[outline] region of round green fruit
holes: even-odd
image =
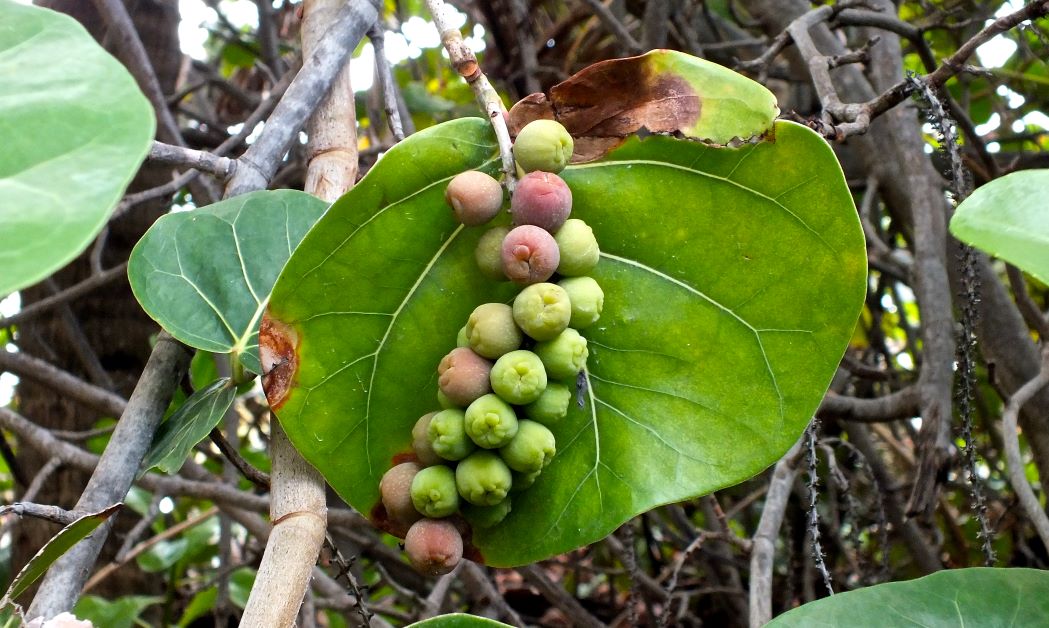
[[[584,367],[588,356],[587,341],[574,328],[568,328],[554,339],[549,341],[537,343],[534,349],[535,354],[539,356],[550,378],[563,381],[573,380]],[[493,379],[495,371],[493,366]]]
[[[554,235],[554,239],[559,251],[559,262],[556,270],[559,274],[567,277],[572,276],[581,276],[590,273],[598,264],[600,253],[600,249],[591,227],[581,220],[577,219],[568,219],[564,224]]]
[[[514,321],[511,306],[501,303],[486,303],[475,308],[468,319],[466,327],[466,334],[470,344],[470,348],[479,355],[487,358],[494,359],[518,348],[523,340],[523,335]]]
[[[603,309],[604,293],[597,281],[587,275],[578,277],[568,277],[557,283],[568,295],[571,307],[570,326],[576,329],[581,329],[591,326],[599,319]]]
[[[500,226],[489,229],[481,236],[475,250],[475,259],[482,276],[498,281],[504,281],[508,279],[503,268],[502,245],[505,238],[510,231],[509,227]]]
[[[515,298],[512,309],[515,322],[527,335],[538,341],[551,340],[567,328],[571,319],[573,310],[569,294],[565,289],[556,284],[544,282],[530,285],[523,289]]]
[[[479,506],[468,503],[462,506],[462,515],[474,528],[481,529],[485,529],[493,527],[502,522],[511,510],[511,503],[509,495],[498,503],[490,506]]]
[[[556,453],[555,438],[552,432],[545,426],[537,422],[529,420],[521,420],[519,424],[518,432],[508,445],[500,449],[499,453],[503,460],[509,468],[515,471],[526,474],[538,472],[548,465]]]
[[[510,441],[516,433],[518,428],[518,422],[515,412],[511,406],[494,394],[486,394],[470,404],[465,413],[465,428],[468,436],[480,447],[490,449],[502,447]]]
[[[494,505],[504,500],[510,489],[512,482],[510,469],[497,454],[482,450],[474,453],[459,463],[455,472],[455,484],[461,497],[471,504],[482,506]]]
[[[555,173],[559,172],[567,166],[571,159],[574,148],[574,141],[563,125],[553,120],[534,120],[521,129],[516,138],[513,147],[513,154],[518,165],[527,172],[538,170]]]
[[[446,465],[437,465],[421,469],[413,478],[410,489],[411,498],[414,508],[421,514],[427,517],[436,518],[446,517],[458,511],[459,505],[459,495],[456,488],[455,473]]]
[[[527,418],[546,425],[554,424],[566,416],[572,399],[572,390],[566,385],[551,381],[537,400],[523,407],[523,412]]]
[[[523,349],[507,353],[497,360],[491,371],[491,383],[493,391],[506,402],[517,405],[524,405],[537,400],[547,386],[548,378],[542,362],[535,353]]]
[[[431,418],[427,431],[427,438],[436,453],[445,460],[457,461],[463,459],[473,451],[476,447],[471,439],[466,435],[464,422],[465,414],[463,410],[453,408],[440,411]]]

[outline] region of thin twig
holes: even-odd
[[[86,279],[45,298],[28,305],[10,317],[0,319],[0,329],[21,324],[57,306],[78,298],[116,279],[126,277],[127,263],[123,262],[114,267],[92,275]]]
[[[154,141],[146,160],[157,163],[180,166],[194,169],[212,174],[224,180],[234,173],[236,165],[235,160],[212,153],[163,143],[158,141]]]
[[[1038,392],[1049,383],[1049,345],[1044,345],[1042,352],[1042,366],[1040,372],[1032,379],[1019,388],[1009,399],[1002,414],[1003,441],[1005,450],[1010,481],[1027,516],[1034,526],[1044,546],[1049,547],[1049,520],[1027,479],[1019,445],[1017,420],[1020,408]]]
[[[389,126],[395,140],[399,142],[405,138],[405,134],[401,119],[397,96],[397,84],[392,74],[392,69],[385,53],[385,33],[383,27],[377,22],[368,33],[368,38],[373,44],[377,83],[383,98],[384,109]]]
[[[490,120],[498,142],[504,177],[503,184],[511,194],[516,186],[515,166],[512,151],[512,145],[505,116],[506,110],[503,102],[482,71],[473,52],[465,42],[458,28],[454,27],[452,20],[454,10],[442,0],[425,0],[441,37],[442,43],[448,53],[453,67],[470,86],[480,106]]]

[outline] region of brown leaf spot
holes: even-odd
[[[259,343],[260,347],[260,360],[263,372],[262,384],[271,408],[278,410],[285,400],[293,384],[299,363],[299,357],[297,353],[299,341],[297,333],[291,326],[270,317],[268,311],[263,315],[260,327]]]
[[[576,140],[572,163],[580,163],[597,159],[620,144],[630,135],[642,130],[652,133],[675,134],[694,125],[701,115],[702,100],[689,83],[678,75],[667,72],[652,72],[652,55],[659,51],[641,56],[604,61],[589,66],[551,89],[550,95],[532,94],[518,102],[510,111],[510,128],[513,135],[534,119],[557,119]]]

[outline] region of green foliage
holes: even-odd
[[[78,600],[73,610],[77,618],[89,620],[96,626],[110,628],[130,628],[136,625],[140,625],[139,617],[149,607],[163,602],[165,598],[152,596],[140,596],[126,595],[112,601],[93,595],[85,595]]]
[[[0,602],[0,607],[17,598],[45,573],[50,566],[78,542],[87,536],[107,520],[121,508],[122,504],[116,504],[98,512],[84,515],[65,527],[42,547],[32,559],[17,574]]]
[[[253,192],[189,212],[169,214],[157,221],[136,245],[129,260],[128,274],[132,289],[143,309],[173,336],[188,345],[202,350],[231,354],[253,373],[261,372],[258,354],[258,326],[272,286],[283,265],[304,235],[326,208],[326,203],[302,191],[278,190]]]
[[[837,628],[885,628],[923,626],[1042,626],[1049,615],[1049,600],[1044,593],[1049,585],[1049,572],[1031,569],[968,568],[942,571],[911,581],[887,583],[839,594],[808,603],[775,618],[768,624],[768,628]]]
[[[126,69],[106,53],[75,20],[53,11],[0,0],[0,163],[0,296],[37,282],[72,260],[94,239],[148,152],[154,132],[153,110]]]
[[[780,122],[774,142],[727,149],[660,137],[631,141],[600,162],[570,168],[562,174],[573,190],[576,215],[592,225],[604,252],[594,275],[607,294],[601,322],[586,330],[592,357],[582,400],[554,428],[559,454],[500,526],[474,534],[473,541],[490,565],[524,564],[598,540],[636,513],[743,481],[773,462],[794,442],[818,404],[852,331],[865,292],[864,240],[840,169],[827,143],[802,126]],[[466,169],[495,170],[498,155],[486,122],[465,118],[428,129],[395,146],[354,190],[335,204],[297,250],[274,288],[270,315],[295,329],[299,365],[287,397],[274,405],[293,443],[351,505],[367,514],[378,501],[378,481],[395,456],[409,450],[410,429],[419,416],[436,408],[434,370],[472,309],[481,302],[507,302],[514,288],[480,278],[472,254],[481,231],[457,227],[440,197],[449,178]]]
[[[1015,172],[994,180],[976,190],[959,205],[950,223],[950,231],[957,238],[1011,263],[1045,283],[1049,283],[1049,214],[1046,210],[1045,194],[1049,187],[1049,169]]]
[[[227,377],[214,382],[209,386],[194,393],[158,429],[150,449],[144,459],[141,467],[144,472],[155,466],[167,473],[175,473],[180,469],[194,446],[206,437],[219,422],[232,404],[236,395],[236,389]]]

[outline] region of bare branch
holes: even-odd
[[[224,180],[232,175],[235,170],[236,164],[234,160],[205,151],[201,151],[154,141],[146,160],[154,162],[191,168],[212,174]]]
[[[1049,520],[1027,479],[1021,455],[1018,437],[1018,415],[1021,407],[1031,399],[1035,394],[1049,383],[1049,345],[1043,348],[1041,369],[1037,376],[1022,386],[1009,398],[1002,415],[1002,431],[1010,481],[1028,518],[1034,526],[1043,544],[1049,548]]]

